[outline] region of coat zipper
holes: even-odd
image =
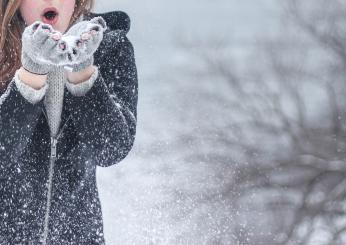
[[[47,244],[48,230],[49,221],[49,217],[51,202],[52,190],[52,186],[54,170],[54,165],[57,158],[57,144],[58,140],[61,135],[71,116],[72,115],[70,115],[65,123],[56,137],[50,136],[51,142],[51,147],[50,160],[49,175],[48,184],[47,189],[48,187],[47,197],[46,208],[44,224],[44,228],[41,240],[42,244],[45,245]],[[48,118],[43,108],[42,109],[42,110],[46,118],[48,124]]]

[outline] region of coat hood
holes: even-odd
[[[105,20],[107,24],[107,28],[106,33],[110,31],[119,30],[123,30],[127,34],[130,29],[130,19],[127,13],[126,13],[122,11],[110,11],[112,12],[100,13],[96,13],[90,12],[83,16],[83,20],[89,20],[95,17],[100,16]]]

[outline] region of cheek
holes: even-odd
[[[38,1],[36,0],[22,0],[21,4],[19,8],[21,15],[27,24],[28,25],[32,24],[35,21],[40,17],[38,12],[32,11],[32,9],[38,9]]]
[[[72,16],[73,12],[74,12],[75,4],[75,0],[72,0],[68,1],[63,1],[62,10],[63,14],[67,17]]]
[[[60,32],[64,33],[67,29],[69,25],[71,19],[74,12],[75,6],[75,0],[71,0],[67,1],[63,0],[62,3],[60,10],[60,15],[59,22],[57,26],[57,28]]]

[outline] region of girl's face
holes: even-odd
[[[66,31],[69,26],[70,21],[73,14],[76,0],[22,0],[21,4],[19,8],[22,17],[26,23],[26,27],[30,25],[36,21],[40,21],[46,23],[51,24],[54,29],[63,33]],[[47,9],[52,7],[56,9],[57,15],[50,20],[44,17],[45,11],[46,13]]]

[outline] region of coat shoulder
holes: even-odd
[[[127,36],[130,28],[130,18],[128,14],[122,11],[114,11],[98,14],[94,13],[90,13],[83,18],[88,20],[98,16],[101,16],[106,21],[107,25],[107,29],[104,34],[103,40],[100,44],[100,46],[95,53],[95,64],[99,66],[101,70],[107,70],[112,63],[116,63],[120,56],[126,53],[128,55],[134,56],[134,48],[131,42]]]
[[[119,30],[123,31],[126,35],[128,33],[130,29],[131,21],[129,16],[126,12],[122,11],[110,11],[112,12],[98,13],[91,12],[86,14],[83,19],[85,20],[89,20],[95,17],[100,16],[106,21],[107,25],[107,29],[105,33],[112,31]]]

